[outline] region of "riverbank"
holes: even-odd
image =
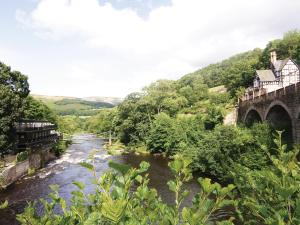
[[[163,157],[167,157],[167,154],[165,153],[152,153],[144,146],[127,146],[122,143],[118,140],[111,143],[110,144],[107,140],[103,146],[104,149],[107,150],[108,154],[115,155],[127,154],[144,155],[150,155]]]
[[[46,163],[47,163],[52,160],[56,159],[55,153],[52,152],[50,148],[46,148],[46,149],[37,150],[33,152],[28,155],[26,155],[26,159],[19,161],[17,159],[11,163],[10,163],[3,168],[0,174],[0,188],[2,189],[6,189],[7,187],[26,175],[31,174],[36,170],[44,167]]]
[[[109,155],[103,147],[105,140],[98,138],[94,135],[88,134],[82,134],[73,136],[73,142],[68,148],[66,152],[59,158],[51,162],[44,168],[38,171],[32,176],[26,176],[9,186],[7,189],[0,193],[0,202],[7,200],[9,204],[8,208],[0,211],[0,224],[8,224],[13,225],[18,224],[16,220],[16,214],[22,213],[28,201],[37,201],[41,198],[46,198],[50,191],[49,185],[56,184],[60,187],[59,194],[69,202],[71,197],[71,192],[77,189],[71,182],[76,181],[83,182],[86,186],[85,192],[89,193],[93,192],[95,187],[92,181],[93,177],[91,173],[80,165],[80,163],[87,160],[94,148],[98,150],[95,156],[95,164],[98,177],[109,169],[108,162],[112,160],[119,163],[126,164],[136,167],[143,161],[149,162],[151,165],[148,171],[150,182],[150,186],[157,189],[160,196],[167,202],[172,203],[174,200],[174,194],[168,189],[167,182],[174,177],[168,167],[169,160],[160,156],[146,155],[137,155],[132,153],[119,155]],[[199,191],[199,186],[196,179],[187,184],[187,188],[191,191],[191,195],[185,204],[190,204],[193,195]],[[41,204],[36,204],[38,211],[43,209]]]
[[[6,188],[23,177],[27,175],[31,175],[35,173],[39,169],[44,168],[47,163],[56,159],[64,153],[67,148],[71,143],[70,138],[65,140],[60,140],[57,144],[53,145],[44,146],[38,149],[33,150],[29,150],[21,152],[15,155],[8,155],[2,160],[3,164],[0,171],[0,191]]]

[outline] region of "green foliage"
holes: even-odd
[[[252,130],[245,128],[230,126],[219,126],[211,131],[201,132],[193,145],[182,152],[186,157],[192,159],[192,166],[193,170],[200,171],[221,180],[226,181],[232,179],[230,172],[236,163],[240,163],[247,166],[252,169],[258,168],[260,169],[265,167],[269,161],[265,154],[265,151],[262,145],[269,146],[269,142],[262,137],[266,136],[270,132],[267,125],[256,125]],[[258,134],[264,134],[258,137]]]
[[[205,129],[210,130],[214,129],[216,125],[217,125],[222,123],[224,118],[223,117],[222,112],[220,108],[216,106],[210,105],[211,106],[207,107],[207,113],[204,117],[204,123]]]
[[[53,98],[46,96],[37,96],[34,98],[38,99],[43,102],[52,110],[58,115],[63,116],[69,115],[78,116],[92,116],[97,114],[101,109],[114,107],[114,105],[113,104],[101,101],[91,101],[85,100],[78,98],[63,98],[63,97],[59,99]]]
[[[76,104],[80,104],[90,106],[94,108],[109,108],[113,107],[113,105],[109,103],[104,102],[88,101],[80,99],[61,99],[63,100],[56,101],[55,104],[60,105]]]
[[[153,151],[173,151],[175,143],[171,143],[167,137],[162,137],[174,132],[180,136],[173,137],[179,140],[176,142],[181,142],[180,132],[177,128],[181,129],[180,122],[176,119],[178,115],[185,114],[192,117],[200,112],[203,113],[200,117],[211,126],[222,123],[224,107],[228,104],[228,95],[224,94],[219,95],[223,97],[218,100],[219,93],[209,93],[207,87],[200,78],[195,82],[187,77],[178,81],[168,81],[164,80],[158,81],[145,88],[142,93],[134,93],[129,95],[117,108],[115,119],[115,130],[123,143],[131,145],[147,145]],[[218,107],[213,103],[219,103]],[[154,134],[157,129],[158,135]],[[158,140],[162,138],[165,140]]]
[[[37,100],[30,96],[28,96],[26,100],[26,104],[24,112],[24,119],[30,119],[35,120],[48,121],[54,123],[56,123],[57,118],[53,111],[46,105],[41,101],[39,100]]]
[[[184,207],[182,213],[183,220],[189,224],[213,224],[209,220],[210,216],[218,209],[230,206],[234,206],[238,202],[227,198],[232,195],[231,193],[235,186],[231,184],[226,187],[222,187],[217,183],[212,183],[210,179],[206,178],[205,179],[199,178],[198,181],[200,183],[201,189],[200,193],[194,199],[192,208]],[[220,222],[217,224],[232,224],[233,216],[229,220]],[[210,195],[215,195],[215,198],[211,198]],[[200,211],[199,206],[202,206]]]
[[[164,113],[159,113],[155,118],[155,120],[151,126],[151,129],[148,136],[148,140],[147,147],[153,151],[168,152],[172,151],[175,147],[178,140],[174,139],[173,134],[174,136],[174,119],[173,119],[166,114]]]
[[[260,59],[262,52],[260,49],[253,49],[255,50],[236,55],[219,63],[213,64],[210,65],[193,73],[186,75],[192,79],[196,80],[202,78],[204,81],[209,87],[213,87],[221,85],[225,85],[228,89],[232,97],[236,95],[237,90],[241,87],[248,87],[253,81],[255,70],[261,67],[259,59]]]
[[[199,133],[204,132],[204,126],[202,121],[199,116],[190,116],[182,114],[177,116],[176,118],[173,118],[164,113],[161,113],[155,116],[147,137],[147,147],[153,152],[165,152],[170,154],[174,154],[184,148],[187,148],[193,144],[199,136]]]
[[[16,162],[21,162],[26,160],[27,158],[28,160],[28,152],[26,151],[22,151],[24,152],[21,152],[16,155]]]
[[[61,155],[65,152],[67,148],[72,142],[72,140],[68,139],[64,140],[61,140],[57,143],[56,144],[51,150],[57,157]]]
[[[274,41],[269,42],[267,46],[264,50],[261,57],[261,61],[266,69],[269,65],[270,59],[270,51],[271,51],[275,50],[279,59],[291,58],[295,60],[298,65],[300,65],[300,53],[299,55],[300,49],[300,30],[293,30],[288,32],[284,35],[282,39],[272,40]]]
[[[35,168],[28,168],[27,173],[28,176],[33,176],[31,175],[35,174],[36,171]]]
[[[89,132],[102,135],[102,136],[107,137],[109,136],[109,132],[113,132],[114,130],[114,126],[116,113],[116,109],[114,108],[112,109],[103,109],[99,111],[96,115],[89,118],[87,120],[85,124],[85,130],[87,130]]]
[[[10,70],[11,68],[0,62],[0,155],[3,155],[14,150],[16,141],[14,131],[14,123],[22,118],[24,112],[25,100],[29,92],[29,85],[27,81],[27,77],[19,72]]]
[[[271,162],[271,166],[262,170],[252,170],[245,166],[239,165],[236,166],[235,174],[235,182],[239,191],[241,194],[241,214],[246,224],[255,224],[259,221],[264,224],[280,224],[295,225],[300,223],[300,206],[299,202],[300,196],[300,169],[298,159],[297,161],[298,150],[294,150],[286,151],[287,146],[281,144],[281,136],[282,132],[278,132],[278,136],[274,141],[277,147],[275,155],[271,155],[267,150],[266,153],[269,157]]]
[[[59,131],[65,134],[70,135],[75,133],[78,132],[84,131],[86,118],[81,118],[77,116],[58,116],[57,118],[57,122]]]
[[[86,162],[81,164],[94,174],[95,192],[91,194],[84,194],[85,185],[80,182],[72,182],[77,188],[72,194],[71,205],[67,207],[66,201],[60,197],[58,187],[54,185],[50,187],[52,191],[49,196],[50,201],[40,200],[44,207],[44,211],[38,215],[34,208],[35,203],[30,203],[26,208],[22,214],[17,215],[18,221],[22,224],[45,224],[49,225],[66,224],[123,224],[134,225],[159,224],[163,225],[168,224],[173,225],[186,224],[195,225],[193,224],[206,225],[211,224],[210,215],[223,207],[235,204],[231,197],[231,192],[234,188],[233,184],[223,188],[218,183],[213,183],[208,179],[199,180],[199,183],[202,188],[201,192],[195,196],[192,207],[180,207],[183,201],[188,196],[188,191],[183,190],[183,185],[192,178],[191,171],[189,167],[190,162],[184,159],[180,156],[176,156],[174,161],[169,164],[175,178],[168,183],[170,190],[174,192],[175,196],[175,205],[169,205],[164,203],[158,195],[156,190],[148,187],[149,181],[148,174],[144,174],[148,169],[150,165],[143,161],[138,168],[131,168],[128,166],[110,162],[109,165],[112,169],[101,176],[97,177],[94,166]],[[233,217],[229,220],[224,220],[222,224],[232,224]],[[56,213],[57,206],[61,208],[62,213]],[[215,197],[211,198],[212,193]]]
[[[0,209],[4,209],[8,207],[8,201],[7,200],[5,201],[4,202],[0,204]]]
[[[228,89],[232,97],[241,94],[243,88],[246,88],[252,84],[256,69],[268,69],[270,65],[270,51],[275,50],[279,59],[291,58],[295,60],[298,65],[300,64],[300,30],[293,30],[284,34],[283,38],[269,42],[265,49],[257,49],[236,55],[219,63],[212,64],[188,75],[184,76],[181,80],[187,79],[196,81],[203,78],[204,83],[209,87],[213,87],[221,85],[225,85]],[[186,87],[182,90],[189,89]]]

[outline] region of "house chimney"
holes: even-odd
[[[272,51],[271,54],[271,58],[270,59],[271,63],[275,64],[275,63],[277,60],[277,56],[276,51]]]

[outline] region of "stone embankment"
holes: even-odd
[[[45,166],[46,163],[54,159],[56,159],[56,156],[51,151],[50,153],[50,149],[42,149],[44,150],[37,151],[30,153],[27,159],[21,162],[14,162],[16,161],[7,164],[3,169],[0,174],[0,186],[5,189],[7,187],[11,184],[15,182],[22,177],[28,174],[29,171],[39,169]]]
[[[225,117],[223,122],[225,126],[226,125],[236,125],[237,121],[237,111],[236,109],[232,109]]]

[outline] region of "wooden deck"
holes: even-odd
[[[60,136],[58,132],[56,131],[57,127],[56,125],[46,121],[23,120],[18,122],[15,125],[16,132],[18,139],[17,146],[17,150],[20,151],[27,149],[32,149],[41,147],[49,145],[56,143],[59,139]]]

